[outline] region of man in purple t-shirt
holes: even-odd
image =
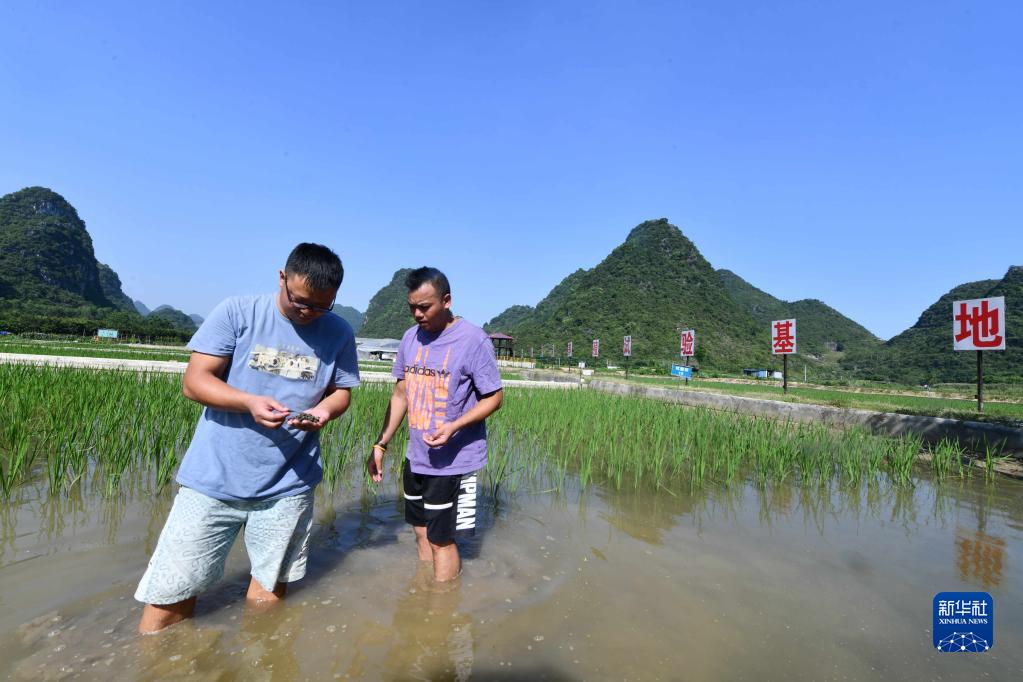
[[[484,420],[502,406],[503,390],[492,344],[485,331],[452,314],[450,288],[446,275],[434,268],[425,267],[412,271],[406,278],[410,311],[417,324],[404,333],[392,372],[396,381],[382,429],[366,464],[373,481],[382,481],[382,462],[387,446],[407,414],[410,435],[402,474],[406,521],[414,527],[420,560],[433,562],[435,580],[448,581],[460,574],[460,558],[454,540],[456,533],[474,533],[476,519],[477,473],[487,462],[486,430]]]

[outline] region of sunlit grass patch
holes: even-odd
[[[912,486],[915,460],[924,450],[920,438],[891,438],[872,435],[862,429],[840,430],[820,424],[792,424],[745,415],[685,407],[654,400],[588,391],[556,391],[541,389],[507,389],[503,408],[488,420],[490,460],[481,480],[494,496],[543,480],[543,489],[558,489],[571,474],[585,487],[595,481],[618,488],[650,484],[667,492],[679,486],[727,485],[740,480],[762,486],[789,481],[805,488],[835,483],[853,485],[884,480],[895,486]],[[51,495],[61,495],[76,486],[114,496],[127,476],[156,491],[170,482],[189,443],[202,408],[181,395],[181,376],[117,371],[0,365],[0,492],[7,499],[23,481],[45,479]],[[324,428],[321,438],[324,484],[330,488],[364,480],[363,464],[380,426],[393,385],[367,383],[355,390],[348,414]],[[957,443],[945,442],[927,448],[933,472],[938,479],[973,475]],[[407,433],[403,427],[392,443],[387,463],[392,476],[398,476]],[[992,449],[986,456],[985,479],[992,479],[998,453]]]

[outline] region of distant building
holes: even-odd
[[[387,338],[357,338],[355,339],[357,356],[359,360],[370,360],[393,361],[395,358],[400,344],[400,340]]]
[[[744,368],[742,371],[744,376],[760,379],[773,378],[781,378],[781,372],[764,369],[748,368]]]
[[[489,336],[494,346],[495,354],[498,358],[512,358],[514,351],[513,347],[514,341],[513,337],[500,333],[494,333]]]

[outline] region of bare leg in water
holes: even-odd
[[[456,544],[452,541],[442,544],[437,544],[430,542],[427,536],[427,530],[425,526],[414,526],[416,537],[419,560],[433,563],[435,580],[442,582],[450,581],[459,575],[461,569],[459,553]]]

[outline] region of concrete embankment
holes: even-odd
[[[184,373],[186,362],[170,361],[136,360],[115,358],[100,358],[52,355],[0,353],[0,363],[9,364],[25,364],[39,366],[53,366],[79,368],[125,370],[144,372],[177,373]]]
[[[983,452],[986,443],[1000,448],[1001,452],[1023,460],[1023,429],[1002,425],[934,417],[918,416],[742,397],[723,394],[636,385],[604,380],[593,380],[586,384],[588,388],[614,394],[640,396],[692,406],[747,414],[792,422],[823,423],[841,427],[861,426],[876,434],[893,436],[920,435],[927,443],[934,443],[946,438],[954,439],[976,451]]]
[[[505,379],[501,381],[505,387],[521,387],[542,388],[565,389],[575,389],[579,388],[578,382],[573,382],[569,383],[550,380],[519,380]],[[364,372],[360,372],[360,377],[363,382],[393,382],[394,378],[390,373],[382,372]]]
[[[25,364],[39,366],[53,366],[64,367],[164,373],[184,373],[187,363],[176,361],[135,360],[118,358],[102,358],[33,354],[0,353],[0,364]],[[510,387],[525,387],[567,389],[578,389],[578,382],[566,382],[546,380],[504,380],[504,385]],[[362,371],[360,375],[362,381],[370,383],[381,383],[395,381],[389,372]]]

